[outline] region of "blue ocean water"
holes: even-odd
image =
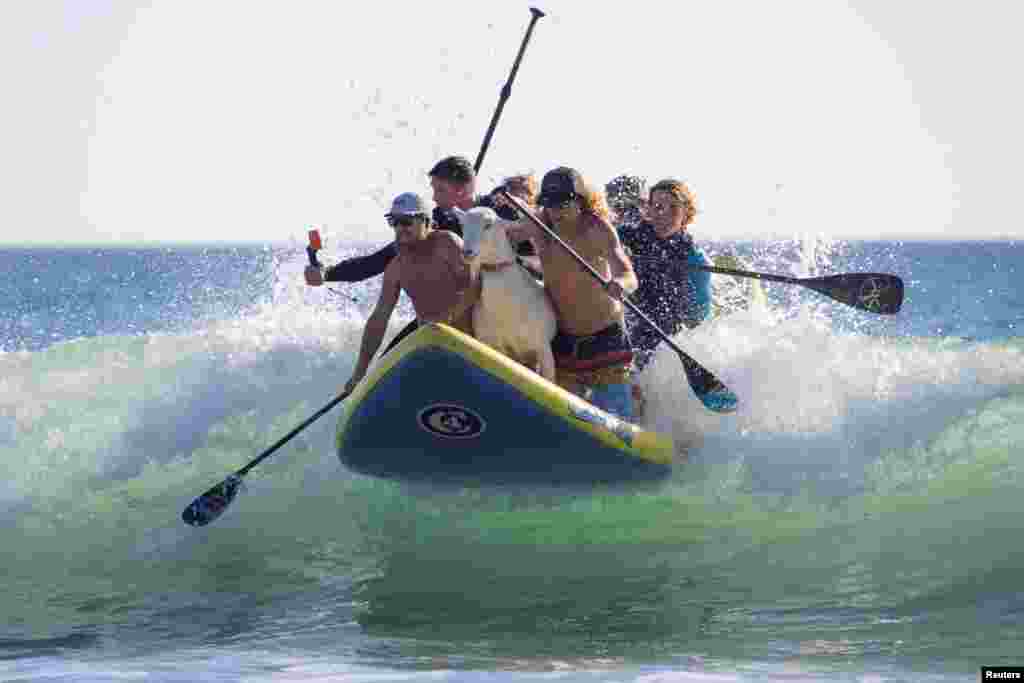
[[[712,416],[692,398],[675,354],[662,351],[641,378],[648,394],[650,426],[672,434],[686,451],[670,480],[652,489],[557,492],[411,489],[347,472],[333,453],[334,414],[317,421],[246,478],[246,489],[223,517],[204,529],[187,528],[178,519],[183,506],[331,400],[348,377],[379,281],[314,289],[300,283],[306,254],[297,245],[35,248],[0,249],[5,278],[0,288],[0,568],[0,680],[70,680],[439,680],[699,681],[720,680],[964,680],[985,665],[1024,665],[1023,553],[1016,544],[1024,506],[1024,358],[1023,245],[1011,242],[833,242],[809,239],[767,243],[707,243],[711,253],[738,252],[750,269],[801,277],[864,271],[897,273],[906,283],[906,302],[897,317],[871,316],[794,285],[765,284],[769,304],[723,315],[676,340],[741,396],[735,416]],[[719,295],[731,295],[739,283],[715,275]]]

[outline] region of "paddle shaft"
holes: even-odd
[[[184,522],[192,526],[205,526],[220,517],[242,488],[242,477],[317,419],[347,397],[350,392],[346,391],[337,397],[313,415],[276,442],[245,466],[229,476],[193,500],[183,511],[181,517]]]
[[[683,265],[686,269],[712,273],[722,274],[748,278],[782,283],[802,285],[805,286],[814,281],[814,279],[801,278],[742,270],[725,268],[717,266],[705,266],[687,263]],[[663,260],[652,257],[633,257],[634,260],[653,261],[660,261]]]
[[[499,120],[506,102],[511,94],[511,88],[536,22],[546,14],[539,9],[531,7],[530,10],[532,17],[521,44],[508,78],[501,91],[497,106],[492,116],[489,127],[486,133],[476,160],[474,164],[474,173],[479,173],[481,167],[497,124]]]
[[[346,391],[333,399],[326,405],[296,427],[269,447],[252,461],[242,468],[235,472],[235,476],[242,477],[261,462],[280,448],[315,421],[321,417],[346,398],[352,392]]]
[[[675,351],[683,363],[690,385],[698,395],[703,396],[709,392],[726,388],[722,382],[683,350],[642,311],[624,295],[622,301],[628,308],[649,326],[668,345]],[[602,288],[608,291],[608,282],[584,259],[552,230],[530,212],[521,200],[502,189],[501,194],[518,208],[520,212],[567,252],[595,279],[601,284]]]
[[[778,275],[731,269],[714,266],[701,266],[686,264],[688,269],[736,276],[768,281],[792,284],[804,284],[800,278]]]

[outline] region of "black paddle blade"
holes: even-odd
[[[878,314],[896,314],[900,310],[904,295],[904,285],[899,277],[889,274],[867,273],[849,273],[801,280],[800,283],[835,300],[859,309]]]
[[[738,404],[738,398],[734,392],[723,384],[718,378],[688,355],[679,350],[678,354],[683,364],[687,379],[695,395],[708,410],[723,414],[728,414],[736,411]]]
[[[242,480],[240,476],[233,474],[197,498],[185,508],[182,514],[182,521],[192,526],[205,526],[219,517],[230,504],[241,489]]]

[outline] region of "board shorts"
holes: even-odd
[[[559,330],[551,343],[556,367],[556,377],[558,384],[567,387],[597,407],[626,420],[632,420],[634,416],[632,391],[630,382],[633,354],[629,338],[622,323],[615,323],[591,335],[572,335]]]

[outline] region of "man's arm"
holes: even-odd
[[[608,292],[620,300],[623,294],[631,294],[637,290],[639,283],[631,261],[624,248],[614,227],[604,219],[597,221],[596,226],[605,245],[611,276],[608,284],[619,287],[620,295],[616,296],[612,290]]]
[[[340,262],[330,267],[325,270],[323,280],[328,281],[360,282],[382,274],[397,254],[397,248],[394,241],[376,252],[365,256],[351,258]]]
[[[709,272],[691,269],[683,276],[687,279],[689,293],[693,294],[688,299],[685,311],[686,315],[683,322],[687,327],[692,329],[708,318],[711,311],[711,276]],[[708,266],[712,265],[704,253],[694,245],[688,256],[687,261],[689,265],[702,266]]]
[[[375,307],[365,326],[362,338],[359,356],[351,378],[346,385],[346,391],[351,391],[360,380],[364,377],[370,363],[382,343],[390,318],[397,303],[401,292],[399,261],[394,261],[384,270],[384,278],[379,298]]]
[[[451,234],[445,236],[446,249],[444,249],[445,259],[454,276],[457,291],[459,298],[449,315],[449,320],[457,320],[477,302],[481,291],[479,273],[474,274],[470,262],[466,259],[463,250],[463,242],[458,236]]]
[[[711,274],[705,271],[687,268],[687,266],[709,266],[713,265],[702,251],[695,246],[689,251],[685,262],[679,261],[660,263],[658,267],[680,282],[682,291],[679,297],[678,317],[680,322],[690,329],[695,328],[710,316],[712,303]]]

